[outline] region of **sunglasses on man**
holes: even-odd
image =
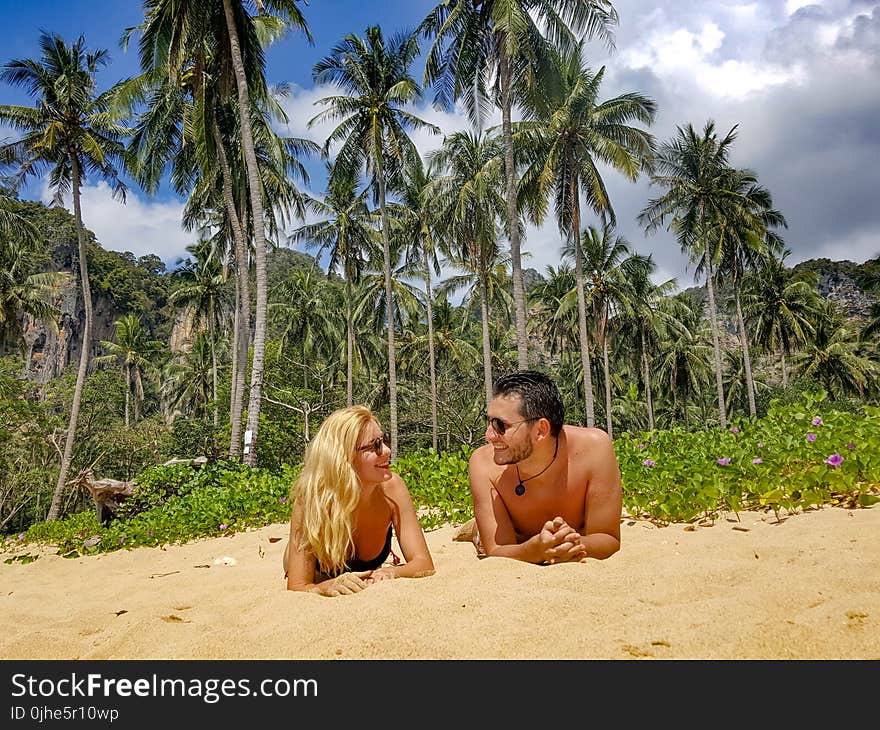
[[[487,417],[488,425],[492,428],[495,433],[500,436],[504,436],[507,430],[522,423],[534,421],[538,419],[524,419],[520,421],[508,423],[497,417]]]
[[[381,455],[385,446],[390,446],[390,439],[388,433],[383,433],[381,437],[376,438],[364,446],[357,447],[356,451],[364,451],[373,450],[376,455]]]

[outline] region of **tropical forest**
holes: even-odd
[[[311,71],[327,91],[307,122],[332,129],[326,140],[282,136],[281,91],[267,82],[266,53],[273,43],[311,43],[307,2],[144,0],[142,23],[118,33],[139,59],[140,73],[102,88],[97,75],[109,65],[108,51],[78,39],[38,30],[40,53],[31,58],[0,58],[0,85],[28,94],[29,104],[0,104],[0,123],[16,133],[0,140],[0,543],[16,560],[31,543],[50,543],[66,556],[187,541],[289,520],[291,488],[310,440],[326,415],[347,404],[366,403],[388,433],[394,469],[404,477],[426,530],[473,517],[467,470],[470,453],[484,442],[493,381],[507,372],[533,368],[551,374],[564,397],[567,423],[602,429],[612,438],[621,470],[625,515],[666,523],[706,520],[748,509],[780,514],[831,505],[859,509],[880,501],[880,256],[862,263],[816,259],[793,263],[788,220],[754,170],[730,162],[743,130],[704,119],[681,119],[673,136],[654,135],[657,102],[638,87],[612,96],[603,90],[604,59],[586,51],[613,41],[618,12],[605,0],[442,0],[407,33],[374,25],[337,39]],[[82,186],[98,182],[111,189],[124,216],[126,194],[170,185],[185,204],[181,224],[194,241],[176,262],[112,249],[93,234]],[[650,181],[652,194],[632,212],[646,237],[637,243],[620,234],[611,178]],[[692,282],[659,277],[650,236],[667,231],[691,264]],[[561,254],[556,265],[534,268],[525,252],[529,231],[548,222],[557,230]],[[446,131],[413,112],[413,101],[466,109],[471,129]],[[90,484],[118,485],[113,510],[97,509]],[[24,196],[24,184],[44,176],[53,200],[47,204]],[[421,154],[413,137],[428,132],[437,143]],[[324,171],[327,185],[316,195],[309,168]]]

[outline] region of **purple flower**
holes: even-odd
[[[834,468],[839,467],[842,463],[844,459],[840,454],[834,453],[826,458],[824,461],[825,463]]]
[[[730,457],[724,457],[716,460],[717,465],[725,466],[729,465],[730,461]]]
[[[286,497],[280,497],[279,500],[279,502],[283,504],[284,503],[288,500],[287,499]]]
[[[817,416],[813,419],[811,423],[815,426],[819,426],[823,425],[823,422],[821,418]]]
[[[228,528],[228,524],[224,523],[222,523],[219,525],[219,529],[221,530],[225,530]]]
[[[637,446],[637,449],[640,450],[644,449],[645,445],[643,443],[639,443]]]
[[[817,438],[817,434],[816,434],[812,432],[808,432],[806,436],[807,441],[811,443],[815,442]]]
[[[734,426],[731,429],[731,431],[734,435],[739,433],[740,429],[738,427]]]
[[[762,463],[762,459],[758,457],[752,459],[752,463],[757,465]]]
[[[762,442],[758,442],[757,445],[758,448],[761,449],[764,447],[764,443]]]
[[[23,540],[25,536],[24,533],[20,533],[17,538],[19,542],[20,541]]]
[[[153,536],[153,532],[152,530],[148,530],[147,534],[149,535],[147,536]]]
[[[856,446],[853,442],[850,442],[846,444],[846,448],[850,450],[851,451],[855,450]]]
[[[643,466],[650,467],[656,466],[656,462],[650,459],[645,459],[643,462]]]

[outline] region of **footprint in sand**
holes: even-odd
[[[853,629],[860,629],[864,628],[865,619],[868,619],[868,614],[855,611],[849,611],[846,613],[847,621],[847,627]]]
[[[167,616],[162,616],[161,618],[164,622],[171,623],[191,623],[191,621],[186,620],[178,616],[172,614]]]

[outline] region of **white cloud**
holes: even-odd
[[[178,258],[187,257],[186,246],[196,241],[198,234],[184,231],[181,226],[184,204],[176,202],[155,202],[143,198],[130,189],[124,205],[113,198],[111,188],[102,181],[93,186],[87,185],[82,188],[81,205],[84,226],[93,232],[98,242],[104,249],[120,252],[127,251],[137,256],[152,254],[159,256],[168,266],[173,266]],[[41,200],[48,205],[53,195],[44,179],[42,185]],[[67,199],[64,206],[72,212],[72,201]]]
[[[790,15],[794,13],[799,9],[811,5],[820,5],[822,0],[786,0],[785,7],[786,5],[786,12]]]
[[[675,88],[685,89],[695,84],[702,93],[715,98],[743,99],[753,93],[784,84],[801,83],[804,78],[803,69],[797,65],[789,67],[771,64],[757,58],[723,59],[719,53],[727,35],[714,21],[704,23],[696,32],[683,27],[672,28],[667,26],[656,27],[641,43],[621,51],[620,60],[624,66],[633,69],[647,68]]]

